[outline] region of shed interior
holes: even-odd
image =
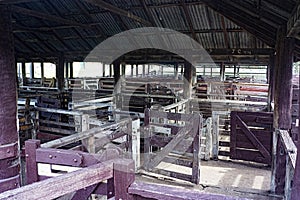
[[[227,0],[127,0],[0,0],[0,95],[0,199],[167,199],[237,199],[300,199],[300,164],[297,148],[299,144],[299,102],[300,4],[295,0]]]

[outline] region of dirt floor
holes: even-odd
[[[245,163],[229,161],[201,161],[201,181],[200,185],[195,185],[190,183],[177,180],[141,171],[141,175],[136,177],[137,180],[155,183],[185,187],[186,189],[197,190],[209,193],[213,193],[224,194],[240,198],[264,200],[278,200],[283,198],[272,194],[270,194],[271,168],[267,166],[258,165],[251,163]],[[189,174],[191,173],[190,169],[184,167],[180,167],[176,165],[162,163],[157,167],[162,168],[166,168]]]

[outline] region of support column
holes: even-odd
[[[56,66],[56,85],[58,89],[58,90],[62,91],[64,88],[64,56],[61,54],[58,59],[58,64]]]
[[[178,70],[178,63],[175,63],[174,67],[175,79],[176,80],[178,80],[178,75],[179,77]]]
[[[1,5],[0,8],[0,72],[1,76],[0,83],[0,92],[1,96],[0,101],[0,150],[0,193],[9,190],[16,188],[20,186],[20,182],[19,169],[20,164],[18,146],[17,118],[16,85],[16,75],[14,51],[13,38],[12,26],[11,9],[9,6]]]
[[[137,78],[139,73],[138,66],[140,65],[136,64],[136,76]]]
[[[223,81],[225,80],[225,66],[223,62],[220,64],[220,80]]]
[[[275,57],[272,53],[272,55],[270,55],[270,59],[268,67],[268,80],[267,80],[269,85],[268,92],[268,111],[270,112],[272,108],[271,107],[271,103],[274,102],[274,90],[275,84],[274,86],[275,80],[274,81],[275,73],[274,75],[275,71],[275,69],[274,71],[275,65]]]
[[[70,62],[69,68],[70,72],[69,74],[69,78],[73,78],[74,77],[73,68],[73,62]]]
[[[121,76],[125,77],[126,71],[126,64],[124,63],[122,63],[121,66],[122,71]]]
[[[150,73],[150,67],[151,67],[149,63],[148,65],[147,74],[149,77]]]
[[[292,75],[293,59],[294,39],[290,38],[285,38],[279,35],[277,47],[275,76],[274,101],[274,126],[275,130],[277,129],[290,130],[292,123],[291,115],[292,97]],[[273,157],[272,180],[271,190],[277,194],[284,194],[285,178],[285,168],[286,160],[285,155],[281,153],[283,150],[283,146],[280,140],[278,140],[278,136],[274,132],[273,143]]]
[[[184,98],[186,99],[191,98],[192,92],[192,84],[193,72],[195,67],[190,64],[189,62],[185,61],[184,66]]]
[[[134,73],[134,66],[135,65],[131,64],[131,77],[133,77]]]
[[[30,69],[30,79],[33,79],[34,77],[34,64],[35,63],[31,62]]]
[[[114,79],[114,90],[115,100],[115,104],[117,109],[122,108],[121,85],[120,77],[121,79],[120,70],[120,62],[119,60],[115,60],[113,63]]]
[[[143,66],[142,77],[145,77],[146,73],[145,64],[143,64]]]
[[[117,93],[121,91],[117,89],[119,80],[120,80],[121,75],[120,74],[120,62],[121,61],[117,60],[113,62],[114,79],[114,83]]]
[[[112,77],[113,75],[113,65],[109,65],[109,77]]]
[[[41,84],[43,87],[44,83],[44,64],[45,63],[41,62]]]
[[[24,62],[22,62],[22,80],[23,86],[26,85],[26,63]]]

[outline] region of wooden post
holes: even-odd
[[[18,146],[17,118],[16,85],[17,80],[16,79],[15,56],[14,52],[13,37],[12,26],[11,7],[4,5],[0,5],[0,72],[1,76],[0,83],[0,92],[1,96],[0,107],[0,153],[0,193],[4,191],[19,187],[20,185],[19,168],[20,164],[18,148],[14,149]]]
[[[74,77],[73,68],[73,62],[70,62],[69,69],[70,67],[69,71],[70,69],[69,77],[72,78]]]
[[[44,84],[44,62],[41,62],[41,86],[45,85]]]
[[[109,77],[112,77],[113,75],[113,65],[109,65]]]
[[[219,147],[219,116],[217,112],[215,111],[213,111],[212,114],[212,125],[213,129],[212,136],[212,155],[213,159],[217,160],[218,159]]]
[[[184,65],[184,98],[186,99],[191,98],[192,92],[192,84],[193,72],[193,68],[194,68],[190,63],[186,61]]]
[[[148,76],[150,73],[150,67],[151,67],[149,63],[148,65],[148,70],[147,68],[148,72],[147,70]]]
[[[131,77],[133,77],[134,73],[134,66],[135,65],[131,64]]]
[[[120,200],[132,200],[134,199],[133,196],[128,193],[128,189],[130,185],[134,182],[135,178],[135,173],[134,175],[135,170],[134,168],[134,164],[133,160],[122,159],[124,160],[119,160],[113,164],[114,172],[113,170],[114,181],[115,199]]]
[[[220,80],[223,81],[225,80],[225,66],[223,62],[220,64]]]
[[[34,64],[32,61],[30,64],[30,79],[33,79],[34,77]]]
[[[82,140],[82,143],[85,147],[89,153],[96,153],[95,150],[95,139],[94,135],[92,136],[91,136],[86,139]],[[81,117],[81,132],[83,132],[89,130],[89,115],[85,114],[84,113]]]
[[[140,133],[140,119],[135,119],[137,120],[133,120],[132,123],[132,141],[128,141],[132,143],[132,157],[135,162],[135,169],[137,170],[140,166]]]
[[[277,47],[277,55],[275,77],[276,82],[275,85],[275,95],[274,101],[275,105],[274,116],[274,128],[277,129],[290,130],[292,123],[291,115],[292,95],[292,72],[293,60],[294,38],[285,38],[280,35],[285,33],[282,30],[279,37]],[[274,132],[273,142],[274,146],[273,151],[273,162],[272,171],[271,190],[277,194],[284,194],[285,178],[285,170],[286,160],[285,156],[280,153],[283,149],[281,142],[278,141],[278,136]]]
[[[296,161],[296,165],[293,178],[293,183],[291,193],[291,200],[295,200],[299,199],[300,193],[300,177],[299,179],[300,173],[300,144],[299,140],[296,142],[295,142],[297,149],[298,149]],[[300,95],[298,95],[298,103],[300,107]],[[298,116],[300,116],[300,108],[298,111]],[[298,135],[300,135],[300,130],[298,127],[299,132]],[[300,78],[299,76],[299,80],[300,82]]]
[[[268,111],[271,111],[272,107],[271,109],[271,104],[274,100],[274,87],[275,79],[274,81],[275,73],[274,75],[275,69],[274,71],[275,65],[275,57],[272,53],[272,55],[270,55],[270,59],[268,67],[268,82],[269,86],[268,91]]]
[[[136,64],[136,76],[137,78],[139,74],[138,65],[139,64]]]
[[[60,91],[63,90],[64,86],[64,58],[63,54],[61,54],[58,59],[58,64],[56,66],[56,86]]]
[[[146,72],[145,65],[144,63],[142,66],[143,71],[142,69],[142,77],[145,77]]]
[[[36,160],[36,148],[37,150],[40,146],[40,141],[38,140],[29,140],[25,142],[25,146],[26,164],[26,184],[31,184],[38,181],[38,170]]]
[[[24,62],[22,62],[22,80],[23,86],[26,85],[26,63]]]
[[[121,64],[121,69],[122,71],[121,76],[125,77],[126,71],[126,64],[124,63]]]
[[[179,74],[178,69],[178,64],[177,62],[174,66],[175,80],[178,80],[179,75],[178,72]]]

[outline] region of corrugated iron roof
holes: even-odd
[[[132,29],[147,26],[138,20],[133,19],[111,10],[89,3],[84,0],[43,0],[16,4],[16,6],[47,15],[67,20],[75,24],[67,24],[67,21],[52,20],[34,16],[28,13],[13,12],[14,24],[13,22],[14,33],[18,39],[16,41],[16,49],[17,53],[31,53],[33,48],[37,52],[50,54],[62,51],[65,52],[83,52],[90,51],[102,41],[109,37],[128,29]],[[114,7],[130,13],[136,17],[149,22],[155,21],[152,25],[171,29],[179,31],[192,37],[194,33],[196,38],[203,47],[207,49],[250,48],[270,48],[267,44],[255,37],[227,18],[218,13],[199,0],[145,0],[143,6],[143,0],[106,0],[104,1]],[[273,8],[283,9],[275,13],[277,17],[281,14],[285,14],[290,8],[282,8],[276,4]],[[175,47],[185,45],[173,38],[170,38]],[[144,41],[140,40],[141,44],[145,42],[159,42],[157,41]],[[255,4],[250,0],[246,0],[250,4]],[[261,4],[270,5],[269,1]],[[185,12],[185,6],[188,12]]]

